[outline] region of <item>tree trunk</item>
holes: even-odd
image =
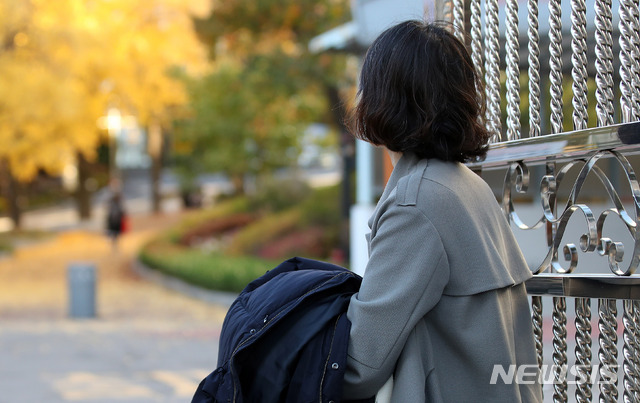
[[[87,187],[87,183],[89,178],[89,164],[88,162],[82,153],[78,152],[77,155],[78,183],[76,191],[74,195],[75,197],[78,215],[81,220],[87,220],[91,218],[91,193]]]
[[[243,195],[245,194],[244,181],[244,176],[241,174],[233,174],[231,177],[232,187],[233,185],[233,191],[235,195]]]
[[[152,161],[150,174],[151,178],[151,188],[152,208],[154,213],[161,213],[161,191],[160,187],[161,183],[161,175],[163,158],[164,138],[161,126],[157,120],[152,120],[149,125],[148,134],[148,151]]]
[[[9,216],[13,223],[15,229],[21,228],[21,221],[22,213],[18,199],[19,199],[19,185],[12,173],[7,159],[3,159],[0,166],[1,176],[1,187],[5,198]]]

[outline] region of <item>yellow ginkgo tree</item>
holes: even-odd
[[[82,218],[89,215],[89,195],[85,185],[86,174],[82,172],[86,162],[95,159],[98,145],[106,141],[107,133],[96,124],[109,108],[117,108],[128,114],[136,116],[139,122],[153,134],[160,135],[168,130],[172,115],[186,100],[180,81],[171,75],[171,69],[192,70],[204,67],[205,53],[195,35],[191,23],[193,13],[206,11],[208,0],[177,1],[173,0],[0,0],[0,145],[0,159],[5,193],[15,225],[19,225],[19,212],[13,182],[29,181],[42,169],[57,175],[67,164],[76,163],[80,172],[77,194]],[[157,139],[149,143],[157,147]]]
[[[136,116],[141,125],[147,128],[149,151],[152,161],[151,171],[153,204],[154,210],[158,212],[160,199],[159,189],[160,171],[166,133],[170,130],[172,123],[188,100],[183,81],[177,76],[192,75],[199,75],[204,72],[207,66],[207,50],[196,37],[193,25],[193,16],[204,15],[209,12],[209,0],[190,1],[170,0],[140,0],[136,1],[116,0],[115,14],[110,27],[117,33],[113,35],[114,58],[121,59],[117,64],[121,69],[119,74],[113,76],[114,92],[120,95],[119,107]],[[128,32],[128,35],[119,35],[120,32]]]
[[[97,142],[96,136],[86,136],[87,132],[97,132],[88,109],[93,102],[86,100],[82,90],[68,68],[59,62],[64,53],[71,54],[70,49],[75,45],[70,27],[52,23],[59,10],[43,10],[48,3],[15,2],[3,0],[0,4],[0,44],[0,122],[0,159],[2,166],[5,193],[14,223],[19,226],[20,213],[16,201],[15,181],[30,181],[41,168],[52,173],[58,172],[73,159],[78,151],[90,155]]]

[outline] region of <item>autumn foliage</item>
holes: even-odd
[[[114,107],[135,116],[144,127],[152,120],[165,125],[169,123],[172,111],[187,101],[182,83],[170,74],[172,69],[191,70],[204,69],[207,53],[194,34],[192,16],[209,13],[209,0],[0,0],[0,145],[0,160],[4,160],[13,176],[24,181],[30,180],[41,168],[53,174],[60,173],[65,166],[75,165],[78,153],[90,160],[95,158],[97,145],[104,140],[107,133],[99,128],[98,122],[108,109]]]

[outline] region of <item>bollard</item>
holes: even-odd
[[[68,268],[69,305],[69,316],[73,318],[91,318],[95,317],[95,304],[96,272],[94,264],[86,263],[73,263]]]

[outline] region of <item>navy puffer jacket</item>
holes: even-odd
[[[291,258],[249,284],[232,304],[224,321],[220,337],[218,367],[201,382],[191,403],[231,402],[236,403],[260,402],[265,403],[283,403],[340,402],[350,327],[346,314],[351,295],[358,291],[361,281],[360,276],[341,267],[327,263],[303,258]]]

